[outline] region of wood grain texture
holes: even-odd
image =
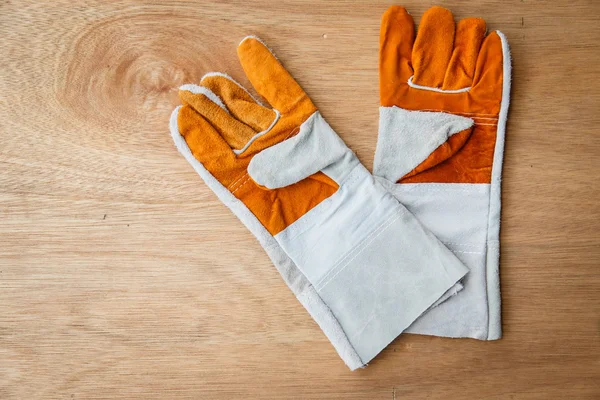
[[[377,53],[380,16],[392,2],[314,1],[141,2],[133,1],[1,1],[0,9],[0,399],[106,399],[110,398],[239,399],[596,399],[600,398],[600,175],[600,3],[596,1],[440,1],[458,17],[479,16],[506,34],[512,47],[514,76],[504,170],[501,267],[504,339],[494,343],[404,335],[392,343],[368,368],[352,373],[347,370],[320,330],[291,294],[256,241],[206,187],[173,146],[168,130],[169,113],[178,104],[177,85],[197,81],[206,71],[225,71],[247,85],[234,51],[239,39],[248,34],[257,34],[270,44],[331,124],[370,169],[376,142],[378,107]],[[408,0],[403,3],[417,19],[432,3]]]

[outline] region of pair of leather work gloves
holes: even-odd
[[[198,84],[187,84],[180,88],[181,105],[173,111],[169,127],[177,148],[224,204],[228,206],[260,242],[294,294],[313,317],[350,369],[362,368],[402,332],[441,336],[493,340],[501,338],[499,275],[500,182],[510,86],[510,59],[507,41],[501,32],[486,33],[485,21],[472,17],[455,23],[449,10],[434,6],[423,15],[417,34],[412,18],[403,7],[392,6],[383,16],[380,39],[380,121],[373,175],[369,172],[326,122],[310,99],[261,39],[251,36],[241,40],[237,52],[245,73],[255,89],[271,106],[266,106],[232,78],[222,73],[207,73]]]

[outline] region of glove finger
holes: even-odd
[[[188,105],[207,120],[229,145],[233,149],[238,150],[243,148],[244,146],[256,133],[254,129],[233,117],[219,96],[206,87],[194,85],[184,85],[180,88],[179,95],[183,104]]]
[[[380,103],[384,106],[393,106],[396,102],[396,91],[400,85],[406,83],[413,74],[413,70],[411,61],[415,32],[414,21],[408,12],[402,6],[392,6],[387,9],[382,18],[380,33],[379,71],[380,83]]]
[[[480,49],[477,61],[472,89],[470,91],[471,95],[475,97],[484,104],[490,102],[494,103],[494,108],[499,108],[502,97],[503,75],[503,63],[511,60],[504,60],[504,51],[502,39],[497,32],[493,32],[484,39]]]
[[[233,186],[240,177],[245,175],[247,163],[237,158],[226,141],[215,128],[205,118],[189,105],[182,105],[175,110],[171,118],[171,133],[175,142],[181,153],[188,158],[189,152],[197,160],[225,187]]]
[[[471,86],[473,80],[477,58],[486,30],[486,24],[484,20],[480,18],[469,18],[459,21],[456,27],[456,32],[454,44],[454,49],[445,76],[443,86],[443,90],[456,90]]]
[[[289,73],[260,39],[252,36],[248,36],[242,40],[237,49],[239,59],[246,74],[256,91],[262,96],[276,109],[280,111],[284,114],[307,95]]]
[[[412,82],[418,85],[442,89],[445,74],[452,55],[454,41],[455,27],[452,13],[448,10],[444,8],[436,6],[431,8],[424,13],[420,23],[412,54],[412,59],[414,70],[414,75]]]
[[[254,156],[248,167],[248,172],[255,182],[269,189],[275,189],[290,186],[322,170],[351,153],[348,148],[322,117],[316,112],[300,128],[298,134],[290,138],[265,149]],[[335,173],[330,172],[330,178],[338,180]]]
[[[259,104],[255,98],[242,86],[232,78],[225,74],[213,72],[205,75],[201,80],[201,85],[207,88],[217,95],[222,101],[232,116],[249,126],[256,132],[261,132],[269,128],[277,116],[275,111]]]
[[[402,177],[398,182],[399,183],[406,179],[432,168],[452,157],[463,147],[472,134],[473,127],[471,127],[453,135],[445,142],[437,148],[427,158],[411,171]]]

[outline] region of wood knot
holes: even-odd
[[[184,83],[197,82],[204,73],[219,68],[228,69],[235,56],[235,46],[227,46],[229,56],[221,58],[216,50],[223,47],[217,32],[204,32],[187,19],[168,14],[158,19],[156,15],[139,15],[123,16],[86,25],[86,29],[75,37],[57,71],[57,98],[63,107],[68,108],[73,116],[85,122],[86,126],[97,124],[104,127],[108,124],[131,127],[137,124],[137,129],[145,129],[141,124],[155,123],[165,129],[165,117],[178,103],[177,88]]]

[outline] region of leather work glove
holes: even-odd
[[[173,140],[181,153],[224,204],[229,207],[260,242],[292,291],[325,333],[347,365],[352,369],[364,366],[466,274],[467,268],[371,175],[325,121],[307,95],[264,44],[257,37],[246,37],[238,46],[238,56],[245,72],[256,91],[268,101],[273,108],[265,107],[229,76],[221,73],[211,73],[204,76],[199,85],[183,85],[178,93],[183,104],[173,111],[170,124]]]
[[[433,7],[424,14],[416,35],[413,19],[403,7],[392,6],[383,15],[380,37],[380,120],[378,140],[374,163],[374,175],[384,178],[380,181],[403,204],[471,270],[462,283],[465,289],[419,318],[406,332],[449,337],[466,337],[484,340],[495,340],[501,338],[501,323],[499,273],[499,240],[501,175],[506,122],[509,104],[510,80],[510,53],[505,35],[497,31],[486,36],[485,20],[477,18],[464,19],[455,24],[451,12],[441,7]]]

